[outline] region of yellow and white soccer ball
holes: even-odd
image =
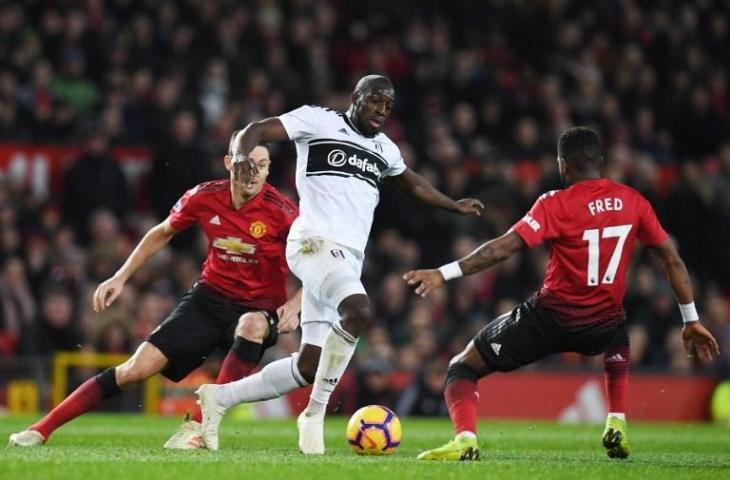
[[[382,455],[394,453],[401,441],[402,431],[400,421],[393,411],[380,405],[371,405],[361,408],[352,415],[347,426],[347,440],[352,449],[357,453],[363,455]]]

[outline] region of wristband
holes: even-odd
[[[442,275],[446,281],[463,276],[463,272],[457,260],[448,264],[446,264],[438,268],[439,271]]]
[[[692,302],[687,304],[678,304],[679,306],[682,317],[685,324],[699,320],[699,316],[695,307],[695,303]]]

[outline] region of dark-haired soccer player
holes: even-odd
[[[168,243],[176,233],[196,223],[200,225],[208,239],[209,250],[199,281],[182,298],[176,307],[127,361],[86,381],[42,419],[25,430],[10,436],[9,445],[26,446],[41,446],[58,427],[99,405],[103,399],[112,397],[159,372],[173,381],[179,381],[202,364],[214,349],[228,350],[217,379],[218,383],[226,383],[248,375],[261,358],[264,350],[276,342],[277,333],[297,329],[301,300],[301,291],[286,303],[285,285],[288,273],[285,257],[286,240],[290,226],[298,214],[297,206],[267,182],[270,162],[268,148],[258,145],[250,154],[258,169],[257,174],[244,183],[231,179],[203,183],[186,192],[172,209],[167,219],[150,229],[115,275],[98,286],[93,298],[95,312],[102,311],[113,303],[121,293],[127,280],[155,253]],[[200,411],[191,419],[187,419],[166,444],[165,448],[188,449],[204,447],[217,451],[217,442],[204,445],[200,437]],[[230,152],[224,159],[227,170],[232,171]]]
[[[321,107],[303,106],[287,113],[250,124],[241,134],[236,158],[243,177],[255,173],[255,164],[247,157],[252,148],[259,142],[294,141],[297,149],[296,184],[300,199],[301,214],[292,227],[287,246],[287,261],[293,273],[303,282],[302,316],[302,347],[297,358],[274,361],[257,374],[231,385],[201,387],[199,394],[203,415],[202,438],[217,441],[219,423],[226,410],[237,403],[273,398],[310,383],[314,384],[308,405],[297,420],[300,450],[306,454],[324,454],[323,422],[329,398],[352,357],[359,335],[374,318],[372,305],[360,279],[365,248],[382,184],[388,183],[412,198],[428,205],[464,215],[478,215],[484,206],[476,199],[454,200],[435,189],[427,180],[406,166],[397,145],[381,132],[395,102],[395,91],[389,78],[370,74],[359,80],[351,96],[351,104],[347,112],[337,112]]]
[[[628,382],[629,348],[623,303],[626,273],[635,239],[649,247],[661,262],[677,298],[684,321],[683,340],[687,349],[694,345],[702,361],[709,361],[720,352],[717,342],[699,321],[686,267],[659,222],[649,202],[635,190],[601,177],[603,158],[597,133],[586,127],[574,127],[563,133],[558,142],[558,169],[567,188],[542,195],[527,214],[504,235],[485,243],[465,258],[433,270],[419,270],[406,273],[403,277],[422,297],[451,279],[482,271],[508,258],[520,249],[550,242],[551,251],[543,286],[538,292],[511,312],[488,323],[464,349],[451,360],[446,379],[445,397],[457,437],[442,447],[421,453],[418,458],[426,460],[477,460],[479,456],[476,434],[477,380],[496,371],[510,371],[538,360],[551,353],[570,351],[588,355],[603,353],[609,408],[603,440],[608,455],[613,458],[626,458],[629,454],[625,413]]]

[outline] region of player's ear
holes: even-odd
[[[226,154],[224,157],[224,164],[227,171],[231,171],[232,163],[232,158],[230,155]]]

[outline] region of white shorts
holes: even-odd
[[[310,238],[289,240],[286,249],[287,262],[291,271],[301,280],[303,289],[301,318],[302,334],[302,343],[321,346],[332,324],[340,319],[337,308],[344,299],[352,295],[366,293],[360,279],[364,253],[319,237]]]

